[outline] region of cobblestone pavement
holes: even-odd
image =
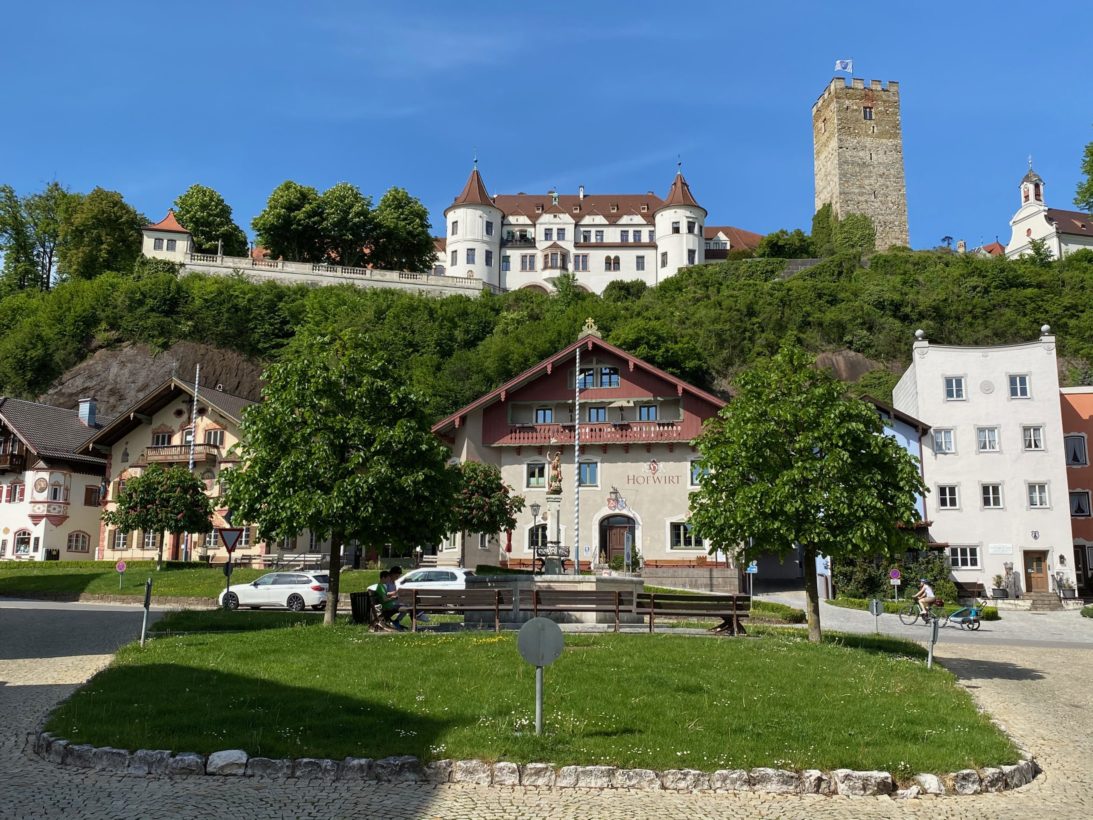
[[[97,607],[20,609],[15,602],[0,607],[0,818],[203,818],[225,814],[236,820],[255,818],[440,818],[447,820],[484,820],[488,818],[587,818],[599,820],[650,818],[848,818],[1048,818],[1093,818],[1093,732],[1089,716],[1093,711],[1093,648],[1074,648],[980,646],[951,643],[939,646],[939,659],[959,675],[963,684],[1030,749],[1047,772],[1031,785],[1010,793],[894,802],[888,798],[797,797],[766,794],[673,794],[652,792],[552,790],[451,785],[443,786],[322,783],[203,777],[174,780],[118,776],[56,767],[28,754],[25,734],[36,726],[52,706],[109,661],[111,651],[139,632],[139,616]]]

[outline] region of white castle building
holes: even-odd
[[[650,191],[644,194],[591,194],[581,186],[576,194],[489,194],[476,165],[462,191],[445,211],[446,237],[437,240],[437,261],[433,274],[476,278],[505,291],[531,287],[551,292],[559,275],[573,272],[580,287],[601,294],[608,283],[617,280],[641,280],[652,286],[688,266],[725,258],[730,250],[755,247],[762,236],[728,226],[707,226],[707,211],[696,200],[681,172],[677,173],[664,200]]]

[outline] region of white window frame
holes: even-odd
[[[154,550],[158,548],[160,533],[153,531],[146,531],[144,534],[142,549],[147,550]]]
[[[956,510],[960,509],[960,499],[959,486],[955,484],[937,484],[938,501],[937,508],[940,510]],[[953,504],[949,505],[942,503],[943,495],[942,490],[952,490]]]
[[[691,459],[689,462],[689,486],[693,487],[697,487],[701,485],[701,478],[709,472],[699,466],[700,459]]]
[[[83,531],[77,531],[70,532],[66,540],[66,552],[86,553],[90,552],[90,547],[91,539],[89,534]],[[79,546],[73,547],[74,540],[78,542]]]
[[[1000,441],[1000,428],[997,426],[976,426],[976,447],[978,453],[997,453],[1001,452]],[[993,443],[994,447],[984,447],[985,438],[988,443]],[[992,430],[993,432],[993,442],[989,441]]]
[[[25,529],[20,529],[13,534],[13,556],[22,555],[30,555],[32,546],[32,535],[30,531]],[[20,544],[20,539],[25,539],[24,543]]]
[[[980,484],[980,497],[982,510],[1000,510],[1005,509],[1005,505],[1003,487],[1002,483],[998,482],[984,482]],[[998,488],[998,499],[999,503],[996,505],[993,504],[989,505],[986,502],[985,492],[987,488]]]
[[[949,554],[950,566],[955,570],[972,570],[983,569],[980,560],[980,549],[979,545],[951,545],[949,548]]]
[[[669,552],[706,552],[708,548],[704,540],[694,534],[688,518],[678,518],[666,522],[666,544]],[[680,540],[684,545],[678,546],[673,546],[673,532],[677,527],[682,528]],[[690,529],[689,539],[692,544],[686,545],[688,539],[687,530]]]
[[[1026,373],[1020,374],[1008,374],[1008,381],[1009,399],[1026,400],[1031,398],[1030,381],[1030,376]],[[1023,387],[1024,395],[1020,394]],[[1019,392],[1015,395],[1015,388]]]
[[[1031,452],[1040,452],[1044,451],[1044,429],[1043,425],[1022,425],[1022,436],[1023,450]],[[1030,433],[1035,440],[1031,443],[1039,445],[1037,446],[1030,446]]]
[[[172,434],[169,432],[152,432],[151,446],[156,447],[162,447],[171,445]],[[164,437],[166,438],[164,443]]]
[[[114,531],[113,537],[112,548],[117,551],[124,550],[128,548],[129,533],[128,533],[119,529]]]
[[[549,534],[546,522],[538,521],[525,527],[524,550],[526,552],[534,554],[535,545],[531,536],[533,532],[540,528],[543,535],[543,545],[545,546],[549,539]]]
[[[950,455],[956,453],[955,436],[955,430],[952,428],[935,428],[933,432],[934,448],[935,454],[942,455]],[[944,450],[939,444],[940,440],[939,435],[947,434],[947,446]]]
[[[579,462],[578,475],[579,485],[583,488],[591,487],[594,488],[600,486],[600,471],[601,463],[599,459],[585,458],[581,458]],[[594,465],[596,481],[585,483],[581,474],[580,468],[586,465]]]
[[[204,434],[204,443],[207,445],[214,446],[219,448],[224,446],[225,436],[225,431],[221,428],[215,428],[213,429],[207,429]]]
[[[966,377],[962,375],[943,376],[943,394],[946,401],[967,401]],[[951,380],[954,395],[950,397],[950,382]],[[958,391],[960,395],[955,395]]]
[[[484,551],[490,549],[489,539],[490,541],[490,535],[486,533],[479,533],[479,549]]]
[[[1048,482],[1038,481],[1026,482],[1026,497],[1028,509],[1051,509],[1049,486]],[[1034,488],[1036,488],[1036,499],[1033,498]],[[1042,503],[1033,503],[1034,500],[1044,502]]]

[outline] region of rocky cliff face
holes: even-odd
[[[126,344],[116,348],[100,350],[64,374],[38,399],[44,403],[70,408],[76,408],[79,398],[96,397],[100,415],[112,416],[122,411],[155,387],[173,376],[192,383],[197,363],[201,365],[201,385],[253,400],[259,400],[262,364],[237,353],[198,343],[181,342],[164,351],[156,352],[143,345]]]

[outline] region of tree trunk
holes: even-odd
[[[806,609],[808,625],[809,641],[815,643],[820,643],[822,639],[821,633],[819,604],[816,569],[816,563],[817,551],[815,547],[810,545],[803,545],[803,564],[806,599]]]
[[[334,624],[337,612],[339,597],[341,562],[341,551],[344,535],[340,532],[332,532],[331,537],[328,574],[330,578],[327,599],[327,604],[323,624],[329,626]]]
[[[163,566],[164,536],[161,532],[158,538],[157,565],[156,567],[157,571],[162,570]]]

